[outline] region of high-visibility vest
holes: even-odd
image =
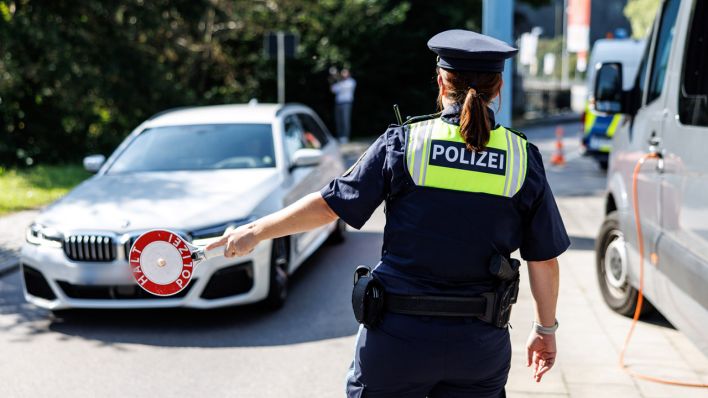
[[[527,141],[519,135],[501,126],[491,131],[490,139],[484,152],[472,152],[467,149],[459,130],[459,126],[447,123],[439,118],[435,118],[407,125],[408,131],[405,153],[407,169],[415,185],[419,186],[469,192],[483,193],[505,197],[513,197],[521,188],[526,177],[527,163]]]

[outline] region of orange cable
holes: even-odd
[[[662,378],[644,374],[629,369],[624,360],[625,354],[639,318],[641,312],[643,301],[644,275],[644,243],[641,226],[638,203],[638,192],[637,181],[640,170],[646,159],[660,157],[655,153],[649,153],[642,156],[638,161],[634,168],[632,179],[632,197],[637,235],[639,255],[639,282],[637,303],[630,328],[619,356],[619,364],[622,369],[629,374],[634,377],[654,382],[678,386],[704,388],[708,388],[708,384],[704,383],[693,383]]]

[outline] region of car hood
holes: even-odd
[[[181,229],[185,231],[249,217],[256,206],[279,185],[277,168],[259,169],[153,172],[146,172],[96,176],[84,182],[63,198],[50,206],[38,217],[36,221],[64,232],[91,230],[122,232],[159,228]]]

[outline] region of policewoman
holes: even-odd
[[[224,245],[227,257],[247,254],[259,241],[301,232],[332,222],[339,217],[354,228],[361,228],[378,206],[385,201],[386,220],[381,261],[370,274],[367,269],[358,269],[352,300],[355,314],[361,323],[354,360],[347,378],[346,392],[349,397],[503,397],[510,366],[511,348],[507,325],[509,312],[518,292],[518,261],[510,257],[517,249],[528,265],[532,295],[535,302],[535,318],[528,341],[526,363],[537,382],[554,364],[556,354],[555,331],[558,326],[555,314],[559,280],[557,258],[570,243],[546,178],[539,150],[519,132],[497,124],[489,103],[500,95],[504,62],[518,51],[496,39],[466,30],[449,30],[436,35],[427,44],[437,55],[437,80],[441,113],[413,118],[402,125],[391,125],[347,173],[287,208],[231,232],[209,248]]]

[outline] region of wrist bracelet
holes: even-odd
[[[539,334],[555,334],[555,333],[558,328],[559,324],[556,318],[554,325],[549,327],[545,327],[535,321],[533,323],[533,331]]]

